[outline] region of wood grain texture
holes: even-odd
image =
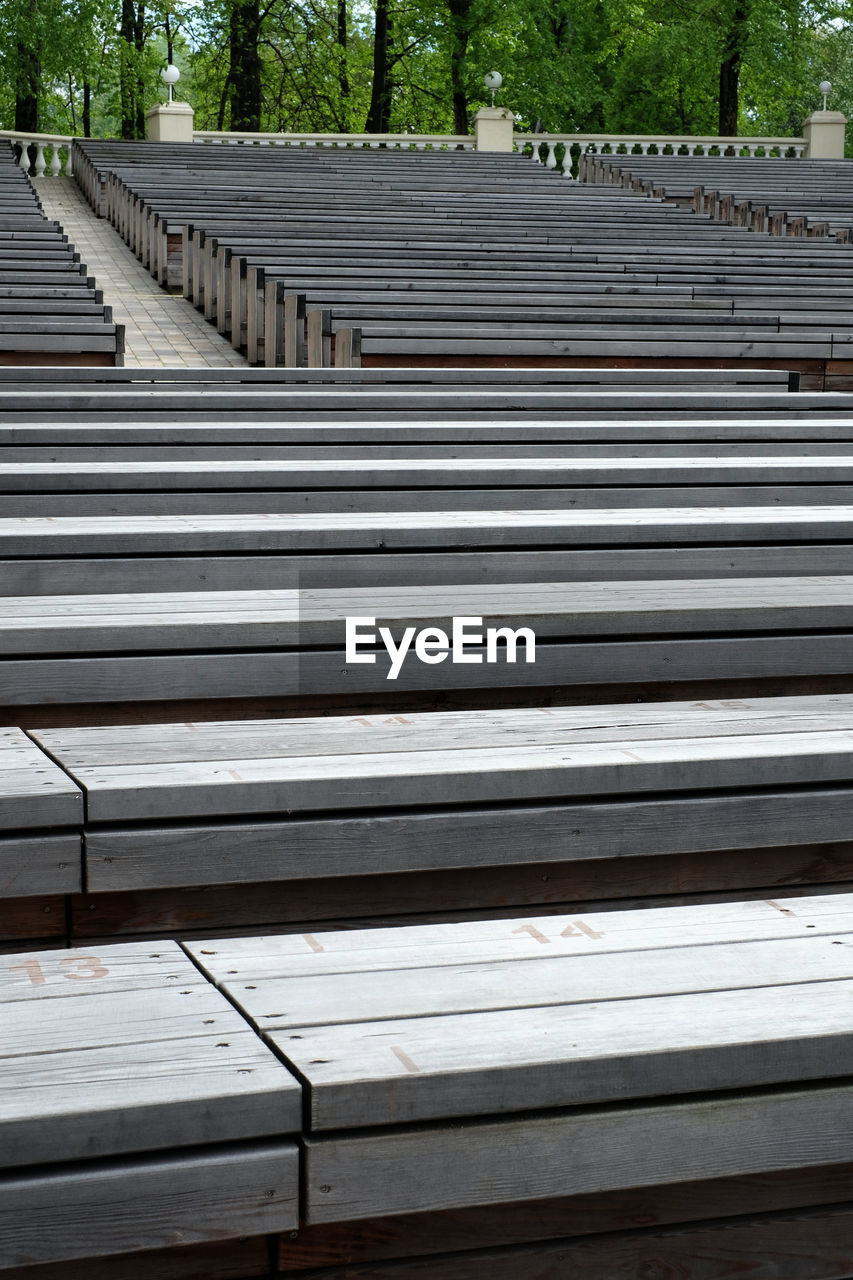
[[[684,799],[499,809],[473,808],[451,814],[412,812],[383,817],[295,819],[285,823],[268,820],[217,827],[211,824],[97,829],[86,834],[86,863],[90,893],[186,886],[308,880],[338,876],[381,875],[474,868],[632,858],[736,848],[766,849],[818,840],[835,843],[851,836],[849,791],[819,788],[806,793],[773,791],[753,798],[729,795]]]
[[[311,1138],[306,1143],[307,1222],[329,1222],[387,1214],[548,1197],[597,1189],[605,1190],[848,1162],[853,1152],[850,1087],[842,1085],[818,1089],[720,1096],[706,1100],[555,1114],[548,1117],[384,1133],[361,1137]]]
[[[447,804],[472,804],[673,791],[726,789],[735,786],[778,787],[846,781],[853,761],[853,738],[848,730],[813,732],[632,741],[630,748],[613,743],[518,746],[501,751],[480,747],[442,751],[381,752],[357,757],[344,756],[242,759],[102,766],[66,765],[86,792],[89,823],[233,815],[290,813]]]
[[[642,1099],[841,1077],[847,1072],[852,1035],[847,1026],[853,982],[844,981],[638,999],[608,1000],[606,991],[597,1003],[500,1010],[420,1019],[400,1017],[388,1021],[268,1032],[268,1040],[298,1069],[310,1088],[310,1128],[315,1131],[451,1120],[458,1116],[510,1115],[534,1109],[598,1104],[633,1097]],[[565,979],[571,983],[571,961]]]
[[[706,947],[715,953],[733,943],[743,947],[793,943],[798,950],[804,940],[848,935],[853,917],[853,894],[835,893],[707,903],[693,906],[647,906],[643,911],[603,910],[587,912],[579,919],[575,913],[529,914],[503,918],[455,920],[447,923],[316,932],[308,937],[297,934],[209,939],[182,945],[201,970],[218,984],[229,983],[237,992],[239,982],[268,983],[284,977],[295,982],[333,977],[345,988],[345,975],[381,985],[383,972],[393,982],[419,978],[441,984],[443,966],[462,971],[464,966],[515,965],[523,984],[523,973],[530,963],[571,958],[574,984],[588,965],[590,977],[607,971],[608,955],[620,967],[629,955],[632,963],[643,964],[643,951],[655,952],[655,963],[684,963],[686,947],[704,948],[691,957],[701,968]],[[349,1021],[359,1022],[360,1004]],[[738,952],[747,966],[750,951]],[[478,968],[469,969],[473,981],[477,981]]]
[[[3,1178],[0,1184],[0,1262],[5,1268],[229,1239],[288,1229],[297,1226],[297,1147],[279,1142],[158,1158],[123,1161],[120,1165],[89,1165],[84,1171],[72,1169]]]
[[[527,708],[491,708],[467,712],[443,711],[394,715],[343,716],[283,719],[224,720],[146,725],[69,726],[60,730],[40,729],[32,736],[54,753],[61,751],[69,768],[120,763],[172,763],[181,761],[373,753],[393,750],[416,751],[472,746],[492,747],[544,745],[568,741],[582,743],[672,738],[680,727],[700,738],[736,733],[808,732],[847,728],[853,718],[853,694],[830,694],[793,697],[743,697],[648,704],[625,703],[602,706],[551,706]]]
[[[10,832],[20,828],[78,826],[83,816],[83,797],[73,781],[46,756],[19,728],[1,728],[0,733],[0,824]]]
[[[10,493],[126,492],[135,490],[310,489],[408,489],[410,501],[416,502],[418,491],[444,485],[455,488],[567,486],[628,485],[670,486],[674,485],[822,483],[849,484],[853,479],[853,462],[848,455],[791,455],[718,457],[611,458],[606,461],[592,458],[488,458],[469,460],[431,457],[340,461],[333,458],[308,460],[246,460],[236,466],[224,459],[178,461],[167,465],[158,460],[0,461],[0,491]]]
[[[0,1130],[3,1168],[52,1161],[60,1148],[65,1161],[269,1135],[271,1110],[276,1113],[275,1132],[295,1131],[301,1122],[301,1088],[247,1027],[241,1016],[211,987],[173,942],[165,945],[95,948],[84,951],[32,953],[0,958],[0,999],[2,1003],[0,1042]]]
[[[352,1042],[354,1024],[370,1023],[377,1035],[379,1021],[458,1015],[474,1011],[542,1008],[542,1026],[548,1022],[548,1009],[565,1004],[658,995],[840,979],[853,977],[853,928],[849,934],[835,930],[829,938],[755,943],[712,944],[630,952],[630,963],[620,954],[494,962],[469,956],[463,963],[431,965],[427,959],[410,958],[411,970],[377,969],[300,979],[292,976],[284,960],[277,971],[270,962],[267,977],[229,976],[225,982],[231,997],[264,1032],[277,1031],[283,1047],[287,1030],[348,1025],[340,1039],[330,1034],[321,1037],[341,1071],[345,1043]],[[540,934],[542,952],[549,953],[556,920],[546,923],[550,936],[540,926],[520,925]],[[561,931],[582,937],[590,925],[585,920],[568,922]],[[456,1023],[436,1028],[437,1038],[453,1040]],[[309,935],[318,947],[330,935]],[[312,1046],[298,1045],[296,1057]],[[197,954],[198,944],[189,943],[189,950]],[[243,968],[259,969],[257,960]],[[263,994],[249,995],[249,987]]]
[[[584,637],[702,635],[724,632],[801,631],[812,633],[853,627],[853,577],[751,579],[728,581],[670,581],[663,588],[657,583],[518,584],[504,589],[489,586],[352,589],[348,591],[282,591],[210,592],[58,597],[8,597],[0,602],[0,654],[85,654],[107,652],[265,647],[344,649],[346,618],[368,615],[374,618],[374,646],[382,648],[375,629],[386,625],[398,642],[404,627],[449,626],[452,617],[473,615],[481,619],[480,627],[529,626],[542,642]],[[585,649],[565,653],[565,668],[585,666]],[[380,653],[375,677],[385,678],[388,669]],[[310,676],[310,655],[300,662],[299,674]],[[453,677],[444,669],[438,676],[446,681]],[[610,661],[619,670],[616,653]],[[7,678],[12,693],[14,676]]]
[[[362,1220],[350,1223],[314,1225],[301,1224],[299,1230],[280,1236],[279,1267],[285,1274],[406,1258],[411,1266],[412,1259],[452,1253],[624,1231],[632,1233],[669,1224],[684,1224],[801,1209],[849,1201],[851,1165],[798,1170],[633,1189],[619,1192],[589,1193],[563,1198]]]
[[[82,891],[82,841],[80,835],[71,832],[58,835],[0,838],[0,894],[3,898],[30,897],[52,893],[76,893]]]
[[[66,900],[62,895],[52,894],[44,896],[0,898],[0,938],[7,949],[13,951],[17,949],[16,942],[29,939],[64,939],[66,931]]]
[[[37,517],[24,521],[13,517],[0,519],[0,554],[4,557],[72,556],[125,553],[141,554],[266,551],[390,550],[473,547],[626,546],[640,541],[650,545],[754,542],[781,543],[803,540],[840,541],[853,537],[853,509],[841,505],[804,507],[794,505],[781,508],[674,508],[614,509],[598,512],[546,511],[501,511],[498,520],[487,520],[482,512],[390,513],[314,515],[215,516]]]
[[[71,935],[78,945],[122,936],[210,938],[213,933],[291,931],[307,924],[335,929],[346,923],[393,922],[397,924],[485,912],[506,916],[525,911],[583,912],[627,902],[659,905],[691,902],[698,895],[752,897],[819,886],[842,887],[853,881],[853,842],[812,846],[653,856],[413,872],[117,892],[72,896],[69,902]],[[43,937],[34,927],[30,937]]]
[[[514,664],[505,662],[501,643],[496,663],[486,663],[484,647],[472,649],[484,665],[462,666],[448,662],[432,668],[410,657],[395,682],[389,678],[390,659],[381,651],[374,666],[345,666],[343,650],[278,650],[242,651],[245,636],[237,619],[226,640],[220,628],[212,645],[235,652],[194,652],[205,642],[184,630],[174,642],[184,651],[167,655],[156,651],[164,636],[155,633],[152,651],[138,656],[102,654],[87,657],[14,659],[5,663],[9,707],[113,703],[129,699],[166,701],[166,715],[174,714],[174,703],[207,699],[238,704],[242,700],[262,697],[271,688],[294,700],[308,700],[325,695],[347,699],[396,695],[397,699],[431,695],[438,698],[465,691],[512,690],[516,696],[532,690],[581,689],[610,682],[617,698],[625,696],[626,686],[643,685],[647,681],[674,682],[738,680],[751,682],[753,693],[759,680],[847,676],[853,633],[845,632],[700,637],[677,640],[667,638],[635,641],[539,641],[534,662],[524,661],[525,643],[519,645],[521,659]],[[264,629],[264,645],[275,639],[276,626]],[[526,627],[528,619],[521,615],[515,623]],[[17,717],[29,720],[29,713],[19,709]],[[124,636],[118,643],[126,647],[132,638]]]

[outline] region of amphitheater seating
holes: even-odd
[[[181,930],[183,937],[219,929],[312,928],[321,921],[389,920],[499,907],[518,912],[545,903],[637,903],[694,900],[698,894],[765,896],[789,887],[841,886],[852,879],[849,785],[851,694],[780,698],[729,697],[682,702],[448,712],[352,714],[334,717],[153,723],[30,729],[27,750],[41,749],[63,776],[65,809],[40,815],[41,863],[16,882],[12,870],[24,844],[9,847],[10,891],[1,904],[0,937],[7,950],[55,937],[83,947],[99,939]],[[15,774],[0,782],[9,788],[6,804],[22,806]]]
[[[834,235],[845,240],[853,227],[851,208],[853,188],[849,167],[844,161],[764,159],[752,157],[632,156],[583,157],[579,176],[596,182],[619,183],[633,191],[654,192],[666,199],[722,216],[758,230],[784,235]],[[721,199],[728,202],[720,209]]]
[[[59,225],[45,219],[31,182],[15,161],[14,151],[6,144],[0,144],[0,365],[72,365],[119,366],[123,364],[124,327],[113,324],[111,308],[103,305],[103,297]]]
[[[87,1274],[216,1275],[302,1271],[320,1280],[342,1280],[335,1252],[394,1258],[395,1275],[463,1280],[485,1266],[501,1277],[578,1263],[602,1275],[622,1257],[659,1266],[662,1255],[689,1277],[709,1246],[783,1267],[800,1275],[843,1275],[853,1263],[843,1185],[850,1172],[849,998],[853,895],[839,894],[637,911],[581,911],[432,925],[253,938],[126,944],[9,955],[0,960],[0,1266],[6,1276]]]
[[[4,389],[8,426],[0,430],[0,552],[6,600],[0,612],[0,643],[6,720],[44,707],[127,703],[245,702],[275,692],[291,706],[327,697],[482,696],[476,690],[605,688],[620,698],[619,686],[731,679],[750,681],[841,676],[848,640],[850,462],[847,419],[792,417],[705,423],[685,412],[699,393],[678,391],[679,374],[655,371],[663,393],[625,384],[632,372],[584,375],[614,382],[623,424],[532,420],[536,407],[595,403],[583,383],[566,373],[420,375],[359,371],[284,382],[266,374],[249,390],[239,374],[207,382],[198,374],[155,387],[137,372],[106,381],[53,379],[25,392],[10,377]],[[409,665],[390,682],[388,655],[381,646],[374,665],[349,665],[344,658],[344,615],[371,613],[399,634],[406,626],[435,626],[467,609],[491,625],[534,626],[541,642],[535,663]],[[763,390],[752,373],[735,399],[755,410],[824,402],[840,413],[847,400]],[[445,393],[456,415],[467,400],[486,412],[467,421],[410,417],[441,402]],[[329,401],[328,425],[290,423],[292,405]],[[249,428],[240,424],[268,394],[279,407],[276,418]],[[645,416],[668,397],[684,414],[679,420]],[[492,423],[492,405],[507,406],[510,393],[515,412],[511,425]],[[389,399],[399,423],[386,427],[372,418]],[[204,420],[199,427],[179,427],[178,404]],[[627,429],[631,456],[623,456],[628,406],[643,415]],[[127,420],[136,404],[163,426]]]
[[[0,434],[0,561],[5,597],[0,616],[4,722],[52,737],[47,752],[80,786],[85,762],[64,757],[65,733],[125,743],[133,759],[146,732],[167,748],[175,724],[217,721],[222,741],[262,723],[324,710],[356,725],[452,708],[477,736],[480,715],[516,715],[505,704],[526,699],[531,734],[549,703],[584,700],[598,724],[604,708],[642,697],[672,724],[667,708],[735,701],[764,707],[763,696],[848,697],[851,622],[849,396],[789,392],[774,374],[707,372],[701,391],[677,371],[595,371],[390,371],[176,373],[161,385],[146,371],[54,372],[27,386],[13,370],[0,380],[7,408]],[[163,787],[144,788],[146,815],[104,816],[86,784],[86,824],[70,824],[87,849],[78,870],[4,904],[3,938],[98,938],[149,928],[267,927],[285,922],[533,903],[553,890],[539,839],[495,878],[494,864],[459,863],[459,850],[491,844],[453,814],[454,844],[440,865],[418,865],[410,848],[378,876],[371,835],[362,854],[339,840],[341,830],[370,831],[380,801],[358,780],[367,812],[333,816],[334,795],[303,819],[299,873],[287,859],[276,870],[265,851],[283,838],[278,793],[260,787],[246,810],[222,813],[222,830],[167,807],[177,761],[161,761]],[[761,813],[761,835],[738,813],[743,849],[759,843],[747,863],[732,861],[733,835],[698,863],[693,838],[626,856],[563,857],[559,891],[579,901],[755,889],[772,884],[844,882],[848,877],[844,824],[822,828],[831,857],[815,867],[815,811],[796,793],[806,819],[797,827],[774,788],[782,824]],[[385,647],[376,643],[374,664],[347,660],[343,617],[372,616],[390,628],[444,626],[459,615],[537,633],[536,661],[459,664],[406,661],[392,682]],[[157,868],[126,879],[128,862],[97,842],[115,824],[154,856]],[[454,801],[473,822],[487,800],[475,791]],[[316,837],[332,862],[301,859]],[[289,763],[266,741],[272,774]],[[824,818],[836,812],[823,789],[818,807]],[[407,803],[413,812],[429,809],[427,793]],[[524,805],[548,801],[533,785]],[[236,747],[226,770],[243,772]]]
[[[514,156],[239,149],[83,143],[74,162],[88,193],[164,284],[179,274],[190,297],[270,369],[0,371],[0,990],[0,1276],[20,1280],[259,1280],[300,1272],[311,1280],[515,1280],[530,1276],[796,1275],[798,1280],[851,1280],[850,940],[853,936],[852,397],[813,389],[836,377],[847,332],[847,247],[823,240],[767,241],[625,191],[576,190]],[[355,614],[391,629],[449,627],[459,615],[537,632],[536,662],[440,663],[406,659],[392,682],[384,647],[359,662],[345,651],[343,618]],[[586,335],[597,348],[584,367],[535,367]],[[388,254],[356,263],[353,244],[373,224]],[[292,210],[289,240],[266,220],[273,207]],[[699,368],[666,368],[697,341]],[[278,358],[342,367],[275,369]]]
[[[773,366],[798,369],[815,388],[841,385],[851,341],[846,314],[832,307],[800,323],[799,289],[815,295],[850,287],[851,264],[842,245],[809,241],[780,255],[743,231],[608,188],[561,183],[520,156],[333,149],[253,148],[241,151],[239,171],[213,147],[159,148],[80,142],[75,166],[88,193],[162,283],[181,289],[255,365],[450,364],[502,366],[641,363]],[[380,261],[364,244],[367,221],[384,246]],[[306,334],[303,312],[329,311]],[[756,311],[747,305],[755,295],[764,299]],[[650,324],[650,300],[661,310]],[[682,323],[683,311],[696,312],[692,322]],[[172,175],[181,164],[181,185]],[[537,316],[545,299],[547,318]]]

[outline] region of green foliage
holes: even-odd
[[[391,0],[386,61],[391,88],[391,130],[448,133],[490,99],[481,81],[486,70],[499,69],[505,77],[499,100],[517,112],[522,128],[552,131],[716,133],[720,74],[738,0]],[[134,81],[138,100],[146,107],[165,97],[158,75],[165,62],[167,35],[183,75],[179,95],[195,107],[197,129],[230,127],[230,35],[234,0],[134,0],[139,21],[133,41],[121,41],[122,0],[0,0],[0,127],[13,128],[16,98],[33,67],[37,70],[39,127],[44,131],[82,132],[84,84],[90,86],[92,134],[119,135],[122,125],[121,67]],[[260,49],[261,129],[272,131],[363,131],[368,112],[373,71],[374,8],[368,0],[261,0]],[[833,81],[832,107],[853,113],[853,0],[739,0],[739,12],[746,13],[739,70],[739,132],[798,135],[806,115],[821,103],[816,86],[823,77]]]

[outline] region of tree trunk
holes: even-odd
[[[121,14],[119,55],[120,69],[121,138],[127,140],[133,140],[136,135],[136,82],[134,39],[135,35],[136,15],[133,0],[122,0]]]
[[[145,136],[145,84],[143,74],[143,55],[145,43],[145,7],[144,0],[140,0],[138,5],[134,29],[134,46],[136,53],[136,110],[135,137],[142,140]]]
[[[718,132],[720,136],[736,136],[738,131],[739,87],[739,73],[747,38],[748,0],[736,0],[726,35],[724,52],[720,67]]]
[[[17,69],[14,129],[24,132],[39,132],[39,95],[40,65],[38,51],[18,42],[17,49]]]
[[[454,132],[458,135],[465,135],[469,133],[467,93],[465,89],[464,66],[470,34],[469,19],[471,0],[449,0],[452,39],[451,54],[451,82],[454,123]]]
[[[343,109],[347,109],[347,100],[350,94],[350,86],[348,74],[348,11],[347,0],[337,0],[337,42],[339,53],[339,85]]]
[[[91,87],[87,80],[83,85],[83,95],[82,118],[83,136],[87,138],[91,138]]]
[[[260,131],[261,99],[261,66],[259,49],[260,31],[260,20],[259,0],[234,0],[230,23],[230,122],[232,131],[255,132]]]
[[[392,94],[392,62],[391,47],[393,42],[392,18],[390,13],[388,0],[376,0],[376,8],[373,59],[373,76],[371,98],[365,129],[368,133],[386,133],[390,131],[390,125]]]

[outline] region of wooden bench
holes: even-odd
[[[853,578],[778,577],[691,581],[535,583],[503,586],[434,586],[290,591],[286,590],[15,597],[0,598],[0,685],[6,715],[27,717],[34,709],[83,704],[170,701],[192,705],[275,696],[311,708],[327,702],[379,698],[402,709],[413,694],[455,697],[464,706],[465,691],[536,691],[546,700],[570,690],[633,686],[641,697],[650,688],[671,688],[688,681],[721,691],[735,680],[741,693],[761,691],[763,681],[848,676],[853,629]],[[451,661],[448,640],[430,665],[414,653],[412,635],[435,628],[449,639],[455,617],[469,617],[464,660]],[[373,618],[364,627],[359,666],[347,660],[345,617]],[[385,626],[399,647],[408,629],[408,645],[395,660],[377,630]]]
[[[736,905],[727,920],[728,908],[568,916],[395,930],[191,944],[190,953],[300,1075],[310,1092],[305,1141],[305,1216],[309,1224],[585,1193],[850,1161],[853,1151],[846,1053],[852,1032],[843,1013],[851,985],[849,896]],[[465,1271],[449,1260],[450,1276]]]
[[[0,1270],[291,1229],[298,1224],[299,1175],[296,1136],[301,1126],[301,1088],[222,995],[214,989],[173,941],[68,952],[47,951],[0,957],[0,1136]]]
[[[3,936],[7,944],[19,926],[25,932],[44,923],[44,934],[64,928],[63,895],[82,891],[81,828],[83,817],[83,797],[78,787],[62,770],[50,761],[19,728],[0,728],[0,893],[4,902],[5,928]],[[41,898],[41,922],[30,904],[22,900]]]
[[[849,208],[853,187],[848,169],[843,161],[764,159],[752,157],[630,156],[583,157],[579,177],[620,184],[632,191],[659,194],[666,199],[728,221],[738,218],[753,230],[785,235],[818,234],[834,234],[844,240],[851,224]],[[773,214],[783,215],[777,227]],[[723,191],[732,195],[721,198]]]
[[[58,223],[45,220],[30,180],[16,163],[11,146],[0,146],[0,365],[123,365],[124,327],[113,323],[111,307],[104,307],[102,297]]]
[[[503,1279],[543,1266],[671,1265],[692,1279],[707,1251],[746,1265],[752,1258],[810,1277],[842,1274],[851,1254],[845,1188],[853,1162],[848,1079],[851,894],[835,894],[630,911],[563,911],[448,924],[199,941],[115,944],[1,958],[0,1267],[9,1280],[147,1275],[187,1277],[308,1273],[319,1280],[343,1280],[347,1261],[403,1276],[464,1280],[484,1265]]]
[[[257,147],[237,172],[232,160],[199,147],[176,151],[199,179],[180,188],[168,168],[168,156],[148,150],[132,157],[126,147],[83,144],[84,164],[104,166],[107,212],[121,233],[162,282],[164,260],[173,264],[178,231],[182,236],[181,262],[183,291],[246,353],[251,364],[300,363],[302,349],[284,344],[285,325],[276,318],[284,296],[305,292],[309,308],[336,291],[329,305],[372,302],[381,313],[381,292],[406,287],[426,306],[450,298],[458,304],[476,290],[487,308],[489,287],[522,302],[510,329],[460,333],[443,324],[441,333],[427,334],[402,321],[362,328],[361,350],[364,361],[488,363],[516,365],[543,363],[771,363],[799,370],[816,389],[848,375],[849,340],[834,348],[835,328],[819,324],[814,313],[807,327],[776,316],[774,340],[767,341],[772,314],[751,325],[686,334],[674,315],[643,343],[635,330],[570,320],[560,335],[544,334],[530,315],[529,302],[560,290],[567,306],[574,291],[634,288],[647,295],[669,296],[683,285],[729,289],[802,280],[814,297],[846,282],[853,268],[840,245],[804,241],[796,262],[771,252],[765,258],[747,231],[704,222],[665,204],[608,196],[605,189],[560,184],[519,157],[492,157],[489,195],[483,191],[483,169],[465,156],[446,159],[437,153],[419,171],[419,154],[391,153],[364,162],[359,152],[313,154]],[[505,227],[515,252],[484,238],[464,249],[461,237],[482,208],[491,235]],[[380,267],[353,247],[368,221],[387,249]],[[337,363],[357,360],[358,342],[343,325]],[[282,230],[281,208],[293,211],[293,230]],[[519,242],[538,252],[535,260],[517,252]],[[797,312],[794,295],[786,311]]]
[[[28,897],[28,919],[5,900],[0,908],[0,937],[8,945],[54,936],[84,947],[106,937],[313,927],[321,921],[389,920],[462,912],[515,912],[540,904],[632,903],[769,896],[788,886],[842,885],[853,878],[849,775],[851,694],[806,697],[709,699],[672,703],[364,715],[33,729],[29,734],[85,796],[83,892],[67,892],[64,915],[51,936],[40,907],[57,903],[57,891]]]

